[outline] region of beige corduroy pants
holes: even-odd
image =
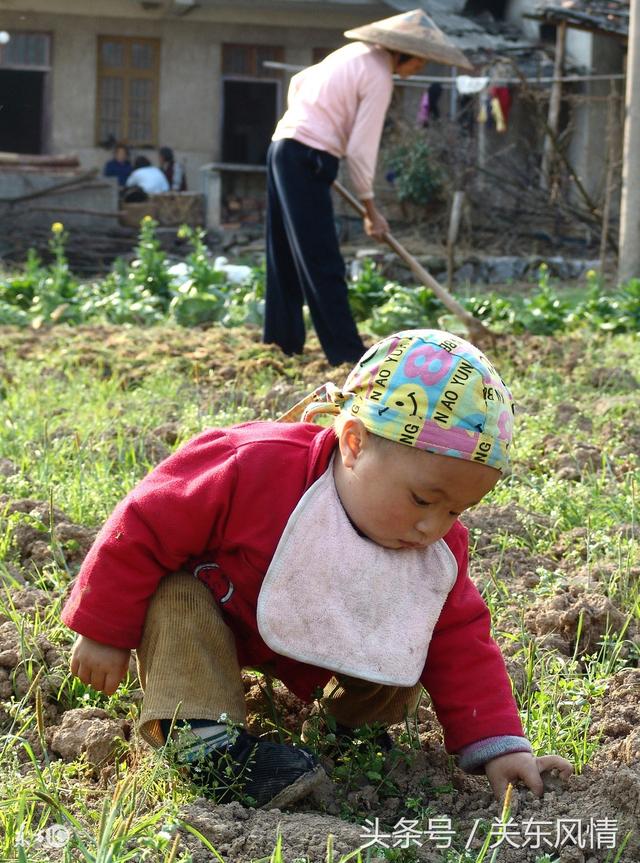
[[[165,743],[159,720],[172,718],[217,720],[224,716],[233,723],[245,724],[244,691],[233,634],[224,621],[218,606],[209,589],[190,574],[180,572],[164,577],[149,606],[141,644],[137,651],[138,671],[144,694],[140,719],[140,733],[153,747]],[[380,685],[341,675],[332,679],[325,688],[321,703],[324,710],[345,726],[355,728],[366,723],[380,722],[386,725],[401,721],[416,709],[421,691],[420,684],[407,688]]]

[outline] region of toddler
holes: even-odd
[[[428,692],[444,731],[445,745],[466,772],[485,772],[498,799],[509,784],[520,780],[541,795],[541,772],[555,768],[569,776],[572,765],[555,755],[535,758],[523,732],[501,653],[491,637],[489,612],[467,572],[468,537],[458,517],[490,492],[508,466],[513,421],[512,396],[486,357],[465,340],[445,332],[426,329],[400,332],[370,347],[340,390],[327,384],[306,400],[305,420],[323,411],[336,414],[332,429],[304,422],[254,422],[203,432],[161,463],[116,507],[88,554],[61,617],[77,633],[70,668],[84,683],[111,695],[127,673],[131,649],[136,649],[143,699],[140,721],[142,737],[157,747],[179,729],[179,760],[214,791],[229,772],[243,795],[259,806],[284,806],[306,795],[323,777],[315,757],[305,749],[258,739],[246,732],[242,666],[266,668],[300,698],[310,701],[319,686],[323,689],[322,708],[344,735],[365,723],[394,724],[415,710],[423,686]]]

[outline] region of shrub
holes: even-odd
[[[443,183],[443,176],[432,155],[429,145],[423,136],[416,135],[407,143],[400,144],[390,150],[387,162],[387,166],[394,175],[394,183],[400,200],[410,202],[420,206],[425,206],[438,199]]]

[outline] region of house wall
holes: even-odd
[[[615,110],[614,117],[610,118],[611,82],[605,81],[586,82],[573,88],[572,122],[574,129],[569,150],[569,159],[589,196],[597,203],[603,199],[606,175],[608,150],[613,147],[613,157],[616,162],[620,157],[620,143],[622,139],[621,110]],[[615,37],[568,30],[567,53],[575,61],[580,56],[582,65],[594,75],[617,74],[624,72],[624,45]],[[623,94],[623,80],[613,81],[613,91],[617,98],[617,107],[621,109]]]
[[[186,164],[189,189],[201,189],[200,165],[221,159],[221,59],[223,42],[282,46],[287,64],[310,65],[313,47],[336,47],[344,42],[342,30],[389,13],[382,3],[319,11],[315,2],[307,8],[283,8],[282,2],[271,9],[232,3],[205,4],[187,16],[177,17],[163,9],[146,13],[133,0],[109,0],[100,4],[100,16],[87,16],[87,0],[17,0],[9,10],[0,11],[1,29],[46,31],[52,34],[52,71],[50,75],[50,153],[76,152],[84,167],[102,166],[110,154],[96,145],[95,119],[97,74],[97,37],[101,35],[150,37],[161,39],[159,105],[159,145],[171,146]],[[281,108],[286,98],[287,74],[281,74]]]
[[[566,36],[566,61],[570,64],[585,71],[589,70],[591,66],[593,58],[593,34],[590,32],[567,27]]]
[[[597,203],[603,198],[607,167],[608,149],[621,141],[622,133],[621,113],[617,111],[611,123],[609,112],[612,84],[605,80],[564,86],[564,98],[570,105],[570,121],[573,127],[568,153],[570,161],[589,196]],[[594,75],[618,74],[624,71],[625,48],[623,42],[615,37],[576,29],[568,26],[566,38],[566,59],[569,67]],[[537,38],[540,22],[524,18],[524,14],[534,12],[540,0],[511,0],[507,19],[520,26],[529,38]],[[618,100],[622,99],[623,81],[614,81],[613,92]],[[584,204],[577,189],[575,195],[576,201]],[[619,159],[619,152],[614,152],[614,160]]]

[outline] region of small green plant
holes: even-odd
[[[211,286],[225,285],[226,279],[223,272],[215,269],[205,241],[206,233],[203,229],[182,225],[178,231],[178,237],[187,240],[191,246],[191,250],[185,259],[189,274],[189,278],[193,287],[199,292],[207,292]]]
[[[139,290],[147,290],[152,294],[167,300],[171,297],[171,281],[167,266],[166,257],[161,247],[157,234],[158,223],[150,216],[144,216],[141,222],[138,244],[135,250],[136,256],[130,266],[128,277]]]
[[[584,299],[573,312],[568,315],[568,324],[587,326],[591,329],[610,333],[636,332],[640,331],[640,279],[632,279],[621,285],[613,294],[604,294],[599,279],[593,278],[588,281],[589,289]]]
[[[387,280],[376,263],[368,257],[361,262],[357,276],[349,281],[349,303],[354,317],[358,322],[367,319],[375,308],[385,301],[387,297],[384,292]]]
[[[523,302],[518,324],[519,329],[539,335],[549,335],[565,329],[570,306],[563,300],[545,283],[541,279],[540,291],[532,297],[526,297]]]
[[[49,242],[49,248],[52,260],[48,266],[44,266],[34,252],[29,252],[23,274],[0,285],[0,302],[17,306],[21,310],[28,311],[29,319],[33,327],[37,328],[46,323],[77,322],[76,297],[77,282],[70,270],[67,259],[65,247],[68,237],[61,222],[54,222],[51,227],[51,236]],[[10,316],[8,322],[19,323],[23,316]]]
[[[14,274],[0,282],[0,299],[4,303],[17,309],[25,311],[29,309],[44,277],[45,270],[39,256],[33,249],[29,249],[24,267],[21,272]]]
[[[463,306],[478,319],[486,322],[494,328],[501,330],[514,330],[518,316],[518,307],[514,300],[500,296],[494,292],[490,292],[479,295],[472,295],[462,300]]]
[[[437,315],[443,310],[432,291],[424,286],[407,288],[394,283],[388,283],[382,292],[387,298],[382,304],[373,310],[369,323],[370,330],[380,336],[405,329],[409,329],[433,326],[437,325]]]

